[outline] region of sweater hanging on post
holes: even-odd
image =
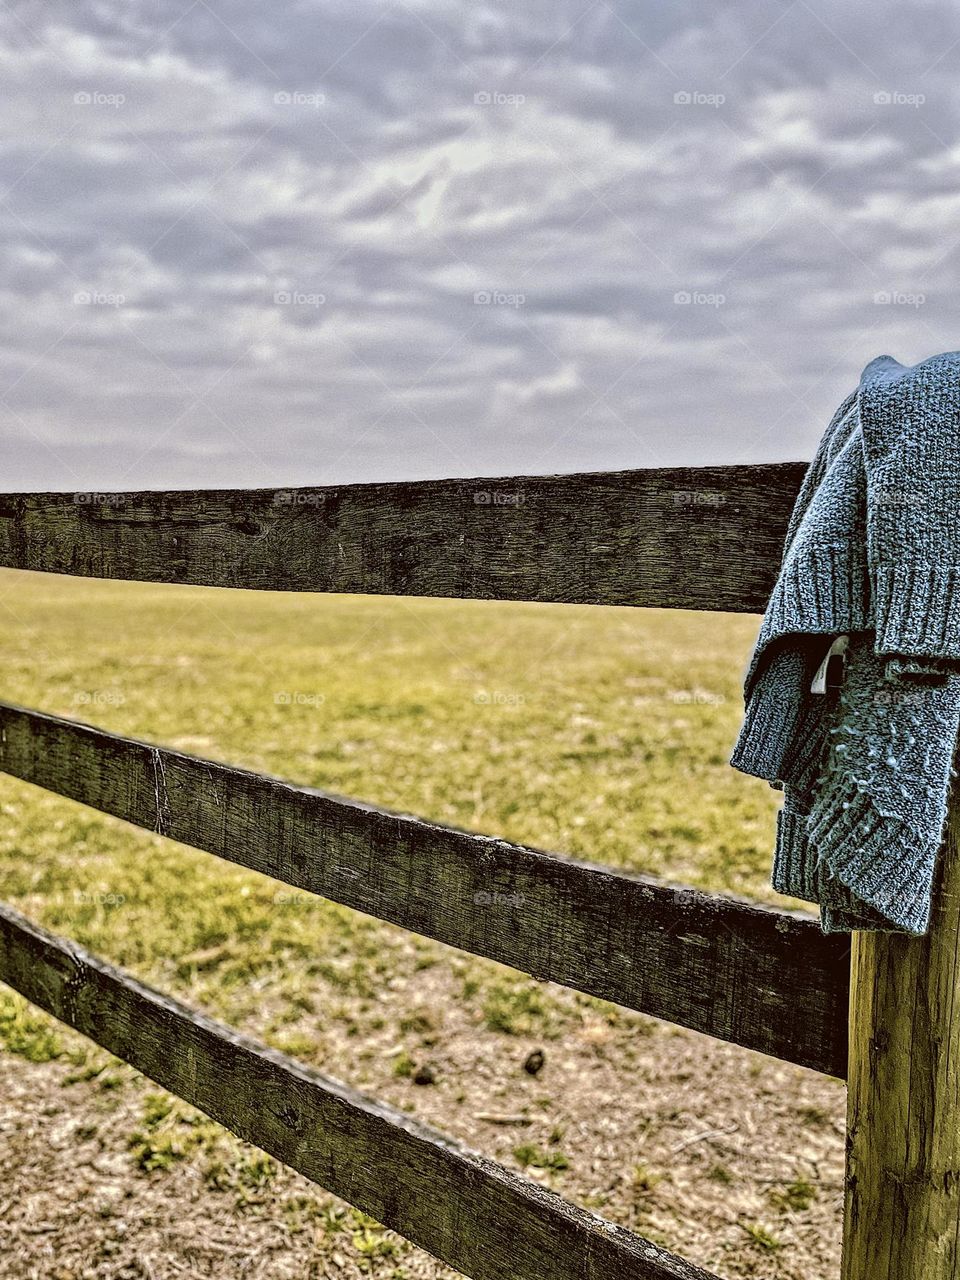
[[[784,803],[778,818],[773,884],[777,891],[819,904],[825,933],[858,929],[927,932],[936,859],[943,838],[954,749],[960,717],[960,352],[949,352],[907,367],[884,355],[865,366],[858,388],[837,408],[805,477],[788,528],[781,566],[745,677],[745,719],[730,763],[784,790]]]

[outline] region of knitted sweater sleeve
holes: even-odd
[[[887,657],[889,678],[937,679],[960,665],[960,427],[960,352],[947,352],[908,368],[888,356],[879,357],[866,366],[859,385],[858,406],[867,477],[867,550],[876,617],[876,653]]]
[[[788,554],[805,516],[813,496],[842,445],[846,442],[857,406],[858,391],[854,390],[843,401],[833,414],[828,426],[806,471],[788,523],[781,560],[781,565],[786,561]]]

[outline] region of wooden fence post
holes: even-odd
[[[854,933],[852,952],[845,1205],[842,1280],[955,1280],[960,1274],[960,994],[960,791],[954,790],[930,934],[922,940],[894,934]]]

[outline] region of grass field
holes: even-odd
[[[659,611],[380,598],[297,596],[106,583],[0,572],[2,698],[466,828],[702,887],[772,901],[767,884],[776,797],[763,783],[738,776],[726,763],[741,714],[740,678],[758,624],[754,618]],[[533,1045],[587,1045],[590,1056],[616,1051],[612,1077],[635,1079],[653,1039],[678,1035],[643,1019],[428,942],[9,780],[0,779],[2,897],[42,923],[281,1048],[481,1145],[474,1124],[456,1120],[509,1103],[552,1123],[541,1143],[497,1130],[483,1148],[678,1250],[698,1237],[668,1196],[672,1173],[611,1149],[599,1158],[596,1132],[565,1144],[556,1115],[562,1093],[576,1112],[574,1079],[520,1078],[515,1060]],[[0,1045],[38,1065],[54,1063],[44,1078],[96,1093],[105,1115],[131,1116],[129,1165],[146,1180],[194,1168],[205,1196],[229,1191],[243,1211],[280,1215],[275,1167],[27,1009],[19,998],[0,991]],[[720,1174],[712,1180],[735,1209],[721,1251],[726,1275],[791,1276],[816,1257],[789,1228],[816,1200],[816,1179],[803,1172],[774,1181],[782,1201],[752,1190],[744,1213]],[[376,1226],[296,1190],[311,1209],[283,1210],[294,1234],[308,1228],[323,1266],[335,1239],[350,1257],[331,1274],[447,1275]],[[598,1160],[632,1162],[630,1203],[584,1168]],[[760,1061],[769,1072],[793,1071],[718,1045],[724,1063]],[[340,1216],[316,1244],[317,1214]],[[797,1107],[828,1113],[799,1086]],[[434,1087],[411,1083],[429,1063]],[[509,1073],[489,1066],[510,1059]]]

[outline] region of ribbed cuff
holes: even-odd
[[[776,892],[812,903],[818,903],[816,854],[810,844],[806,830],[807,815],[794,810],[788,798],[777,814],[777,838],[772,877],[772,886]]]
[[[782,778],[784,761],[796,723],[799,708],[796,697],[771,682],[755,688],[748,702],[739,735],[730,760],[732,766],[744,773],[772,782]]]
[[[834,906],[825,900],[821,904],[820,919],[822,932],[826,934],[849,933],[854,931],[885,932],[903,932],[878,913],[872,910],[864,904],[857,904],[855,909]]]
[[[897,926],[855,895],[852,890],[830,874],[829,869],[821,861],[818,888],[822,931],[828,933],[859,931],[901,931]]]
[[[878,655],[899,655],[960,660],[960,566],[942,566],[913,562],[907,557],[902,563],[876,565],[873,576],[876,623],[876,651]]]
[[[820,926],[824,933],[850,933],[854,931],[876,933],[903,933],[902,929],[854,895],[845,885],[825,873],[820,879]]]
[[[872,629],[870,587],[865,564],[852,545],[821,545],[793,549],[789,554],[769,600],[758,643],[766,643],[780,636],[795,633],[832,635]]]
[[[830,740],[828,731],[830,710],[824,698],[811,698],[794,734],[782,765],[782,778],[800,791],[811,792],[817,788],[821,776],[825,770],[829,756]]]
[[[879,813],[868,795],[840,777],[818,794],[807,825],[807,836],[831,874],[867,905],[875,909],[896,930],[922,936],[929,924],[937,847],[924,848],[916,836],[900,819]]]

